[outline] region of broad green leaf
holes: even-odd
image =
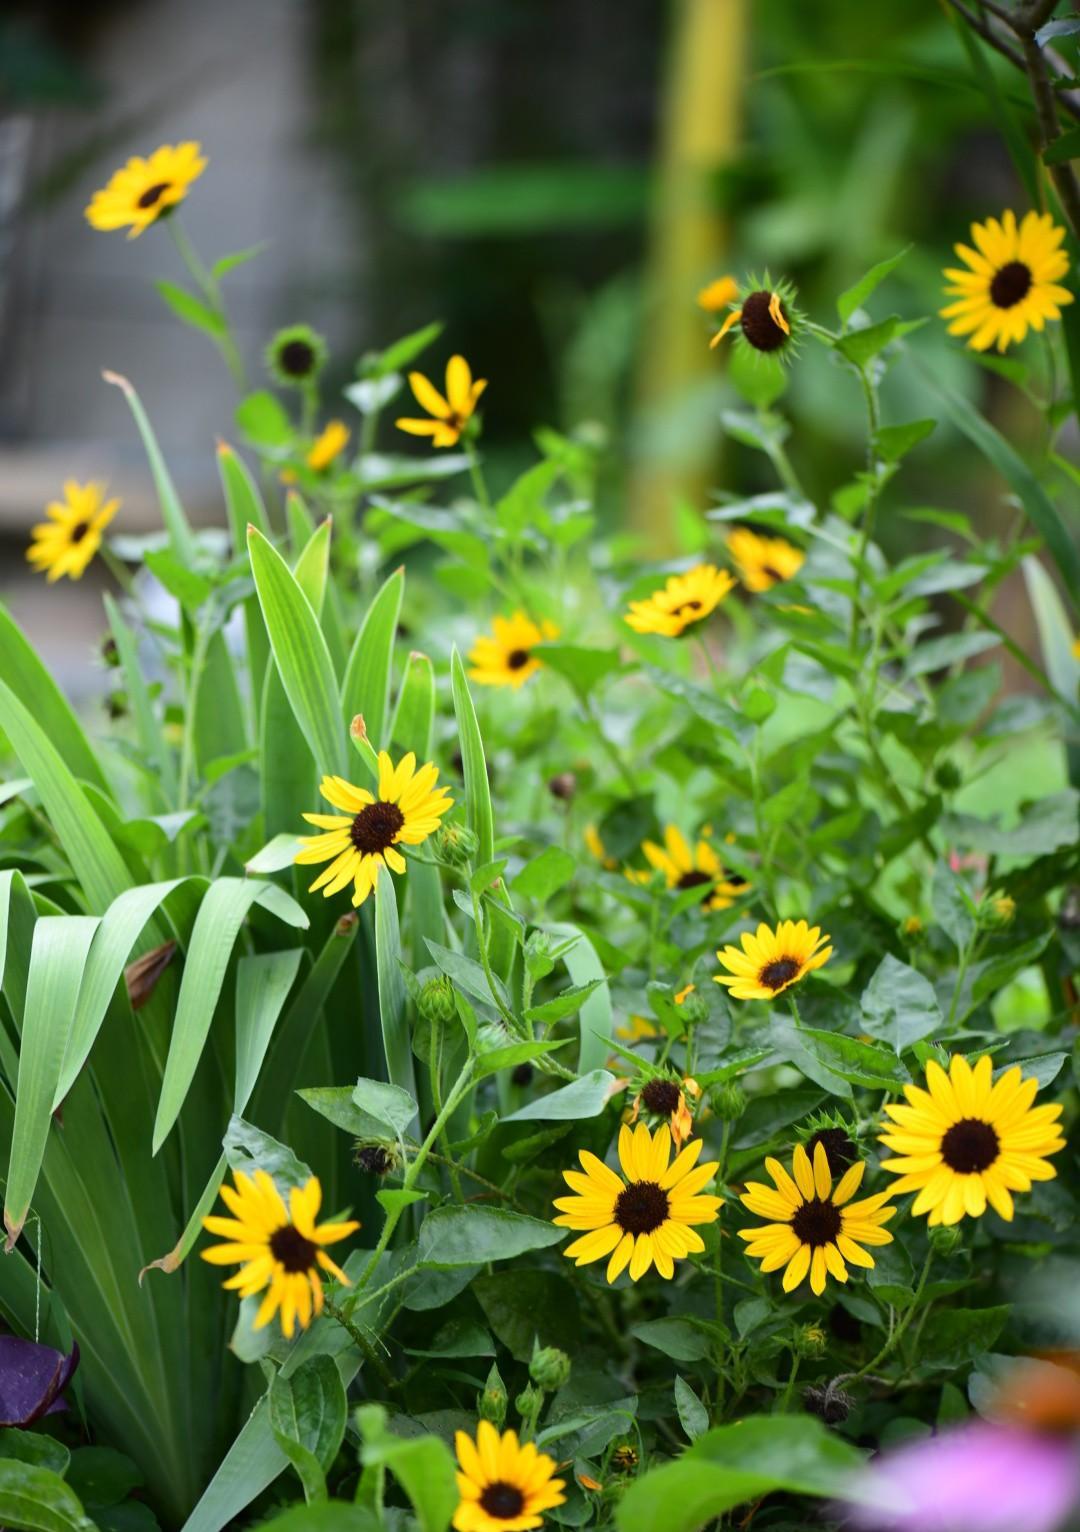
[[[494,1005],[497,999],[506,1009],[510,1009],[510,997],[498,976],[493,974],[495,989],[493,993],[488,977],[480,963],[462,954],[429,939],[427,945],[432,958],[441,970],[457,987],[473,997],[489,1005]]]
[[[842,323],[846,325],[856,310],[862,306],[884,279],[889,276],[904,259],[911,247],[907,246],[896,254],[876,264],[868,271],[851,287],[842,292],[837,300],[837,310]]]
[[[154,284],[161,298],[174,315],[184,323],[217,339],[227,332],[227,324],[221,314],[182,287],[170,281],[159,279]]]
[[[707,1430],[709,1425],[708,1413],[695,1391],[680,1375],[676,1375],[674,1389],[675,1403],[680,1422],[689,1440],[693,1442]]]
[[[604,1108],[610,1097],[615,1078],[608,1070],[598,1068],[572,1083],[536,1099],[502,1118],[503,1122],[580,1120],[597,1116]]]
[[[618,649],[601,649],[550,641],[535,646],[534,652],[544,664],[564,677],[582,697],[587,697],[604,677],[623,668]]]
[[[1040,561],[1032,556],[1022,560],[1022,569],[1031,605],[1035,615],[1046,674],[1058,695],[1074,704],[1080,692],[1080,659],[1073,651],[1074,634],[1056,587]]]
[[[405,991],[401,971],[402,956],[397,906],[397,894],[390,871],[384,867],[374,888],[376,961],[380,1022],[388,1076],[393,1085],[414,1099],[416,1092],[411,1041],[406,1014]]]
[[[996,647],[1001,640],[993,633],[967,631],[945,635],[918,645],[909,655],[905,667],[906,676],[911,677],[927,674],[962,662]]]
[[[63,1477],[70,1461],[71,1454],[63,1443],[42,1432],[9,1427],[0,1430],[0,1457],[18,1459],[24,1462],[41,1466]]]
[[[593,944],[579,927],[569,923],[554,923],[545,927],[551,935],[567,940],[577,938],[561,958],[574,984],[579,987],[594,983],[595,987],[580,1006],[579,1024],[580,1044],[578,1058],[578,1071],[582,1074],[599,1069],[607,1059],[613,1026],[613,1010],[606,972]]]
[[[74,712],[37,654],[4,605],[0,602],[0,674],[5,684],[30,712],[73,776],[91,784],[110,797],[111,789]]]
[[[372,1509],[347,1501],[334,1500],[313,1503],[309,1505],[299,1504],[259,1522],[261,1532],[325,1532],[383,1532],[383,1524]]]
[[[836,349],[857,367],[863,368],[891,343],[921,326],[926,320],[904,321],[894,315],[880,322],[861,329],[847,332],[835,342]]]
[[[951,1370],[965,1365],[981,1354],[992,1350],[1012,1311],[1009,1304],[980,1309],[962,1308],[939,1309],[931,1313],[922,1332],[919,1354],[920,1367]]]
[[[862,1023],[866,1032],[889,1043],[898,1054],[915,1042],[932,1034],[943,1020],[936,992],[927,978],[887,953],[861,996]]]
[[[473,704],[460,655],[455,646],[451,658],[451,670],[453,699],[463,763],[467,820],[479,843],[475,860],[478,865],[494,860],[494,822],[484,748]]]
[[[603,980],[593,979],[582,985],[573,985],[549,1000],[533,1006],[526,1011],[526,1019],[532,1024],[550,1025],[580,1011],[588,998]]]
[[[975,907],[960,878],[944,861],[935,863],[931,884],[931,905],[935,919],[960,951],[966,950],[976,929]]]
[[[666,1356],[681,1362],[695,1362],[704,1360],[714,1350],[716,1343],[705,1322],[689,1318],[670,1317],[656,1320],[638,1322],[631,1326],[631,1332],[637,1339],[661,1352]]]
[[[328,516],[311,534],[303,547],[294,569],[294,577],[298,586],[306,597],[316,617],[321,617],[325,598],[329,565],[332,522]]]
[[[126,378],[111,372],[104,372],[105,381],[121,388],[136,422],[150,466],[166,532],[173,552],[183,563],[194,563],[197,543],[159,447],[155,434],[136,391]]]
[[[920,419],[900,425],[881,427],[874,436],[873,446],[878,456],[886,462],[897,462],[907,454],[912,448],[931,434],[938,423],[932,419]]]
[[[445,1443],[434,1435],[411,1436],[402,1440],[387,1431],[385,1411],[378,1406],[366,1405],[357,1410],[357,1421],[363,1440],[363,1460],[366,1467],[371,1465],[387,1469],[404,1489],[416,1513],[421,1532],[446,1532],[460,1499],[455,1477],[454,1459]]]
[[[270,1421],[279,1444],[291,1456],[286,1442],[296,1443],[310,1454],[324,1474],[329,1470],[343,1441],[346,1423],[347,1405],[345,1390],[337,1367],[328,1355],[313,1355],[303,1362],[290,1374],[277,1373],[269,1390]]]
[[[394,644],[405,583],[404,570],[400,567],[389,576],[371,602],[355,640],[346,670],[343,688],[343,709],[346,725],[357,715],[363,716],[368,736],[377,751],[388,744],[388,713]],[[407,747],[420,752],[417,744]]]
[[[473,1204],[463,1205],[451,1204],[436,1209],[428,1214],[421,1226],[416,1245],[417,1257],[420,1264],[437,1269],[464,1266],[474,1267],[490,1261],[511,1259],[526,1252],[546,1248],[559,1242],[567,1231],[548,1222],[500,1208]]]
[[[444,326],[441,321],[434,321],[398,340],[381,352],[373,353],[362,359],[361,365],[364,376],[381,377],[404,369],[442,334]]]
[[[417,1106],[414,1096],[408,1091],[396,1085],[369,1079],[360,1079],[351,1092],[351,1100],[359,1109],[390,1129],[393,1134],[400,1137],[406,1133],[417,1117]]]
[[[266,390],[258,390],[245,397],[236,408],[235,419],[239,430],[256,446],[272,450],[279,454],[293,443],[294,431],[285,408],[275,395]]]
[[[490,1049],[480,1054],[474,1069],[473,1080],[478,1081],[496,1072],[530,1062],[567,1045],[567,1040],[548,1040],[544,1041],[524,1041]]]
[[[78,1498],[61,1477],[46,1467],[12,1458],[1,1458],[0,1463],[0,1521],[5,1527],[33,1532],[97,1532],[94,1522],[86,1515]]]
[[[561,847],[549,846],[528,862],[515,877],[513,881],[514,893],[542,904],[572,879],[577,867],[576,859]]]

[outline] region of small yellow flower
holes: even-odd
[[[116,171],[106,186],[95,193],[85,212],[86,219],[96,230],[111,231],[130,225],[128,237],[135,238],[170,209],[184,200],[191,185],[202,173],[208,162],[201,155],[201,146],[197,141],[159,147],[148,159],[133,156],[123,168]]]
[[[762,1273],[785,1268],[782,1286],[789,1293],[809,1275],[811,1288],[816,1296],[823,1292],[828,1274],[841,1283],[848,1280],[847,1263],[870,1269],[876,1264],[862,1247],[892,1243],[893,1235],[881,1227],[897,1210],[887,1204],[891,1192],[881,1193],[853,1204],[850,1200],[860,1186],[866,1167],[861,1160],[849,1166],[834,1189],[825,1145],[817,1143],[812,1162],[801,1144],[793,1151],[793,1180],[778,1160],[768,1157],[764,1163],[775,1187],[750,1181],[740,1201],[752,1212],[770,1220],[769,1224],[738,1232],[747,1243],[747,1255],[760,1260]]]
[[[708,617],[734,588],[735,583],[730,574],[710,564],[701,564],[682,574],[669,577],[664,586],[645,599],[631,602],[624,620],[634,631],[643,634],[657,634],[670,637],[682,634],[686,629]]]
[[[533,1441],[522,1445],[513,1429],[500,1434],[490,1421],[480,1420],[475,1441],[460,1429],[455,1434],[455,1447],[459,1468],[456,1476],[460,1501],[451,1523],[456,1532],[523,1532],[541,1526],[544,1512],[565,1503],[565,1481],[554,1477],[557,1466],[552,1457],[539,1452]]]
[[[802,551],[782,538],[765,537],[748,528],[736,528],[727,537],[727,547],[737,566],[740,579],[747,589],[755,593],[763,592],[776,584],[794,578],[804,562],[805,556]]]
[[[622,1177],[587,1150],[578,1151],[582,1171],[570,1170],[562,1173],[575,1195],[554,1201],[560,1212],[553,1222],[582,1234],[562,1251],[579,1266],[608,1257],[606,1280],[612,1284],[628,1265],[631,1280],[637,1282],[653,1264],[664,1279],[674,1276],[674,1262],[706,1248],[695,1227],[717,1220],[722,1199],[701,1193],[718,1168],[718,1161],[694,1167],[703,1146],[699,1138],[689,1143],[670,1165],[671,1133],[665,1124],[653,1136],[642,1122],[633,1131],[625,1124],[620,1128],[618,1148]]]
[[[923,922],[920,916],[913,914],[905,918],[902,929],[905,935],[912,937],[920,935],[923,929]]]
[[[732,275],[724,275],[715,279],[698,292],[697,299],[698,306],[708,313],[716,313],[727,307],[738,298],[739,286],[737,281]]]
[[[409,373],[409,382],[417,402],[431,418],[399,418],[395,423],[399,429],[416,436],[430,436],[435,448],[452,447],[459,441],[474,413],[478,402],[487,385],[486,379],[473,380],[469,365],[462,355],[453,355],[446,367],[445,397],[419,372]]]
[[[711,910],[727,909],[747,888],[747,881],[738,874],[726,868],[708,840],[700,838],[692,850],[676,826],[670,825],[665,828],[663,848],[649,839],[642,844],[642,852],[652,868],[664,875],[668,888],[682,890],[698,887],[702,890],[702,906]]]
[[[657,1026],[646,1018],[636,1014],[631,1014],[627,1025],[615,1028],[615,1036],[631,1042],[651,1039],[660,1035]]]
[[[320,785],[321,795],[335,807],[344,811],[343,815],[304,813],[303,819],[327,833],[300,839],[304,848],[295,857],[296,864],[330,863],[309,888],[310,893],[322,887],[325,898],[340,892],[350,882],[354,883],[353,906],[361,906],[375,886],[381,869],[385,866],[402,875],[407,868],[398,846],[416,846],[438,830],[441,818],[453,806],[446,787],[436,787],[438,768],[430,763],[417,770],[415,756],[411,751],[395,766],[385,750],[378,755],[378,797],[338,776],[324,776]]]
[[[1010,895],[999,895],[992,898],[990,902],[991,910],[996,923],[1007,926],[1014,918],[1016,913],[1016,902]]]
[[[1080,635],[1074,639],[1071,648],[1071,652],[1073,657],[1080,660]]]
[[[547,640],[553,640],[559,636],[559,629],[546,619],[538,625],[519,609],[508,619],[496,615],[493,621],[493,636],[479,636],[467,656],[473,668],[469,672],[470,678],[483,685],[508,686],[518,689],[541,667],[542,660],[532,652],[536,646]]]
[[[932,1058],[926,1065],[926,1090],[911,1084],[903,1088],[908,1104],[885,1104],[885,1111],[893,1120],[880,1141],[899,1157],[881,1161],[884,1169],[899,1176],[892,1193],[918,1192],[911,1210],[914,1215],[927,1213],[929,1226],[956,1224],[966,1216],[981,1217],[989,1204],[1006,1222],[1013,1219],[1012,1191],[1029,1192],[1033,1182],[1053,1179],[1057,1172],[1045,1159],[1065,1146],[1059,1121],[1061,1104],[1032,1105],[1039,1086],[1036,1076],[1025,1078],[1017,1065],[993,1082],[991,1058],[986,1054],[972,1068],[962,1055],[951,1056],[948,1074]]]
[[[323,1310],[322,1272],[327,1272],[345,1287],[351,1285],[344,1272],[331,1260],[322,1247],[339,1242],[361,1227],[356,1221],[315,1224],[322,1196],[319,1180],[313,1175],[302,1188],[290,1188],[288,1212],[272,1177],[260,1168],[250,1177],[241,1170],[234,1170],[235,1189],[222,1185],[219,1193],[234,1217],[208,1216],[201,1221],[207,1232],[223,1236],[226,1242],[201,1251],[203,1259],[215,1265],[239,1265],[241,1269],[223,1284],[245,1298],[267,1291],[254,1322],[254,1329],[264,1328],[280,1309],[282,1330],[288,1339],[293,1335],[296,1320],[305,1329]]]
[[[730,944],[716,955],[729,974],[715,976],[715,982],[726,985],[732,998],[770,1000],[814,970],[824,965],[832,955],[832,948],[818,927],[810,928],[805,920],[796,921],[784,920],[773,930],[762,922],[754,934],[744,932],[741,938],[742,950]]]
[[[64,500],[51,502],[45,507],[49,521],[34,526],[31,531],[32,542],[25,556],[51,583],[64,576],[79,580],[101,545],[103,532],[120,506],[120,499],[105,500],[106,485],[98,483],[81,484],[69,479],[64,485]]]
[[[1055,224],[1051,215],[1029,211],[1019,223],[1012,211],[1005,211],[1000,221],[992,217],[971,227],[974,249],[960,243],[953,247],[966,268],[946,268],[946,293],[956,300],[939,311],[949,322],[948,333],[967,337],[967,347],[980,352],[994,345],[1000,353],[1025,338],[1029,329],[1042,331],[1047,321],[1061,319],[1061,307],[1073,301],[1073,294],[1060,283],[1068,272],[1069,258],[1062,246],[1066,230]]]
[[[308,452],[306,461],[309,468],[317,472],[322,471],[329,467],[346,446],[350,438],[349,428],[340,420],[331,420],[325,427]]]

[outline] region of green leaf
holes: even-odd
[[[157,280],[154,284],[160,296],[170,310],[184,323],[217,339],[227,334],[228,325],[221,314],[177,284],[164,280]]]
[[[863,368],[891,343],[923,325],[925,320],[904,321],[894,315],[878,323],[842,335],[835,343],[836,349],[859,369]]]
[[[106,371],[103,375],[105,381],[119,387],[124,394],[138,427],[150,466],[166,532],[173,552],[183,563],[194,563],[197,549],[194,535],[157,442],[154,432],[136,391],[125,377]]]
[[[1032,556],[1023,560],[1021,566],[1036,621],[1046,674],[1058,695],[1072,703],[1080,691],[1080,659],[1073,652],[1073,632],[1056,587],[1040,561]]]
[[[0,1523],[11,1529],[24,1529],[28,1532],[97,1532],[94,1523],[87,1517],[79,1500],[61,1477],[46,1467],[21,1461],[14,1458],[1,1458],[0,1463]]]
[[[123,672],[126,693],[147,765],[152,768],[153,778],[160,787],[163,802],[170,805],[177,803],[177,778],[174,754],[165,739],[164,732],[154,709],[139,660],[135,638],[111,595],[106,592],[103,597],[107,616]],[[40,720],[41,713],[39,705],[35,701],[34,710]],[[50,736],[55,742],[56,734],[50,730]]]
[[[602,980],[593,979],[582,985],[573,985],[551,999],[528,1009],[525,1013],[527,1020],[533,1023],[550,1025],[578,1012],[587,998],[596,990]]]
[[[304,545],[293,571],[297,585],[306,597],[316,617],[321,617],[325,600],[329,564],[332,521],[328,516],[312,532]]]
[[[262,448],[284,450],[292,445],[294,437],[293,426],[284,407],[274,394],[266,390],[259,390],[245,397],[236,408],[235,418],[238,428],[255,445]]]
[[[930,1035],[942,1024],[943,1018],[935,990],[927,978],[887,953],[861,996],[862,1023],[866,1032],[889,1043],[898,1054],[915,1042]]]
[[[1042,153],[1043,162],[1048,166],[1063,164],[1080,157],[1080,128],[1073,128],[1057,136]]]
[[[544,1041],[525,1041],[491,1049],[481,1053],[475,1065],[473,1079],[478,1081],[501,1070],[512,1068],[522,1063],[530,1062],[567,1045],[567,1040],[548,1040]]]
[[[416,1513],[421,1532],[446,1532],[460,1499],[456,1481],[454,1460],[445,1443],[436,1436],[424,1435],[403,1439],[392,1436],[387,1430],[385,1411],[378,1406],[364,1405],[357,1412],[357,1421],[363,1440],[363,1459],[365,1467],[374,1466],[387,1469],[404,1489]]]
[[[852,286],[841,293],[837,300],[837,310],[842,324],[846,325],[857,309],[861,307],[881,283],[897,268],[912,247],[909,245],[895,255],[876,264]]]
[[[704,1321],[671,1317],[656,1320],[639,1322],[631,1326],[631,1333],[638,1339],[676,1361],[685,1362],[702,1361],[710,1355],[716,1342]]]
[[[341,703],[331,658],[314,611],[281,556],[253,526],[248,530],[248,545],[259,600],[281,681],[298,725],[309,744],[320,771],[344,776],[346,760],[344,732],[341,723]]]
[[[951,1370],[965,1365],[984,1352],[990,1351],[1009,1318],[1012,1309],[1008,1304],[982,1309],[953,1308],[932,1310],[922,1332],[919,1349],[919,1365],[926,1368]]]
[[[609,1099],[616,1078],[606,1069],[595,1069],[578,1080],[557,1090],[537,1098],[514,1112],[503,1117],[503,1122],[533,1121],[556,1121],[586,1119],[600,1115]]]
[[[680,1422],[689,1440],[693,1442],[707,1430],[709,1425],[708,1413],[695,1391],[680,1375],[676,1375],[674,1387],[675,1403]]]
[[[72,708],[36,652],[4,605],[0,602],[0,673],[6,686],[32,714],[35,720],[74,777],[90,783],[108,796],[112,796],[111,790],[94,753]]]
[[[498,975],[492,974],[495,987],[494,994],[482,965],[470,958],[429,939],[427,945],[431,956],[441,971],[447,975],[457,987],[474,998],[490,1005],[495,1003],[496,999],[509,1011],[510,998]]]
[[[931,889],[931,904],[935,919],[961,953],[969,946],[976,927],[976,914],[974,904],[958,876],[945,862],[940,861],[935,864],[932,876]]]
[[[345,1389],[336,1363],[327,1354],[307,1357],[289,1376],[278,1371],[269,1390],[270,1420],[278,1443],[291,1458],[287,1441],[300,1445],[315,1461],[324,1474],[330,1469],[344,1438],[347,1409]]]
[[[390,575],[372,600],[356,638],[347,666],[343,688],[343,708],[346,725],[357,715],[363,717],[369,739],[376,750],[384,748],[388,742],[387,724],[394,644],[405,585],[404,569],[399,568]],[[418,745],[410,744],[408,748],[418,751]]]
[[[823,1063],[843,1079],[871,1089],[894,1088],[910,1082],[910,1074],[893,1053],[874,1044],[866,1043],[839,1033],[804,1027],[802,1033]]]
[[[565,678],[582,697],[587,697],[604,677],[623,668],[618,650],[614,648],[607,649],[593,648],[557,642],[545,642],[535,646],[533,651],[542,662]]]
[[[233,1111],[241,1115],[252,1095],[275,1027],[298,974],[303,954],[302,947],[244,956],[237,965],[235,1016],[236,1037]]]
[[[413,651],[408,658],[405,674],[390,727],[390,743],[402,752],[413,750],[419,761],[428,761],[432,755],[436,701],[434,668],[430,657]]]
[[[931,434],[936,427],[937,422],[932,419],[919,419],[901,425],[882,427],[875,433],[873,444],[876,454],[886,462],[896,462],[903,458],[911,449]]]
[[[14,1427],[6,1427],[0,1433],[0,1458],[12,1458],[46,1468],[64,1478],[71,1455],[67,1447],[55,1438],[40,1432],[24,1430]]]
[[[556,892],[570,881],[576,870],[576,859],[561,847],[549,846],[528,862],[515,877],[513,881],[514,893],[543,904]]]
[[[445,1205],[429,1213],[421,1225],[416,1245],[418,1263],[428,1268],[441,1269],[463,1266],[474,1267],[490,1261],[511,1259],[529,1251],[546,1248],[561,1241],[567,1231],[548,1222],[504,1209],[474,1205]]]
[[[381,377],[402,370],[412,362],[440,336],[444,327],[442,321],[434,321],[398,340],[384,350],[363,359],[362,368],[365,376]]]
[[[595,948],[579,927],[570,923],[561,922],[548,924],[545,928],[551,936],[574,942],[561,956],[573,983],[580,988],[595,981],[595,987],[580,1006],[578,1072],[583,1074],[601,1067],[607,1059],[614,1021],[610,991],[605,970]]]
[[[403,1136],[417,1117],[417,1104],[412,1094],[396,1085],[362,1078],[352,1090],[351,1099],[356,1107],[390,1129],[395,1136]]]
[[[393,1084],[412,1097],[416,1092],[411,1041],[406,1015],[405,992],[401,969],[402,956],[397,907],[397,896],[390,870],[384,867],[374,889],[376,961],[380,1022],[388,1075]]]
[[[992,633],[970,631],[950,634],[920,644],[909,654],[904,673],[910,678],[946,668],[993,649],[1001,642],[998,636]]]
[[[451,672],[453,699],[463,765],[467,822],[479,842],[475,860],[479,865],[494,860],[494,822],[484,749],[474,707],[460,655],[455,646],[451,658]]]
[[[217,259],[211,267],[211,274],[215,280],[219,280],[235,269],[251,260],[268,248],[269,242],[264,241],[240,251],[229,253]]]

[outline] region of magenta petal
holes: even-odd
[[[0,1336],[0,1427],[29,1425],[42,1416],[66,1407],[61,1393],[78,1366],[79,1354],[76,1344],[69,1355],[48,1346],[9,1335]]]

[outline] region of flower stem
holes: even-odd
[[[852,1379],[858,1379],[868,1374],[877,1372],[881,1364],[890,1356],[905,1333],[919,1307],[919,1302],[926,1285],[933,1257],[933,1250],[929,1249],[927,1254],[911,1304],[899,1324],[896,1325],[885,1344],[875,1357],[856,1372],[847,1376]]]

